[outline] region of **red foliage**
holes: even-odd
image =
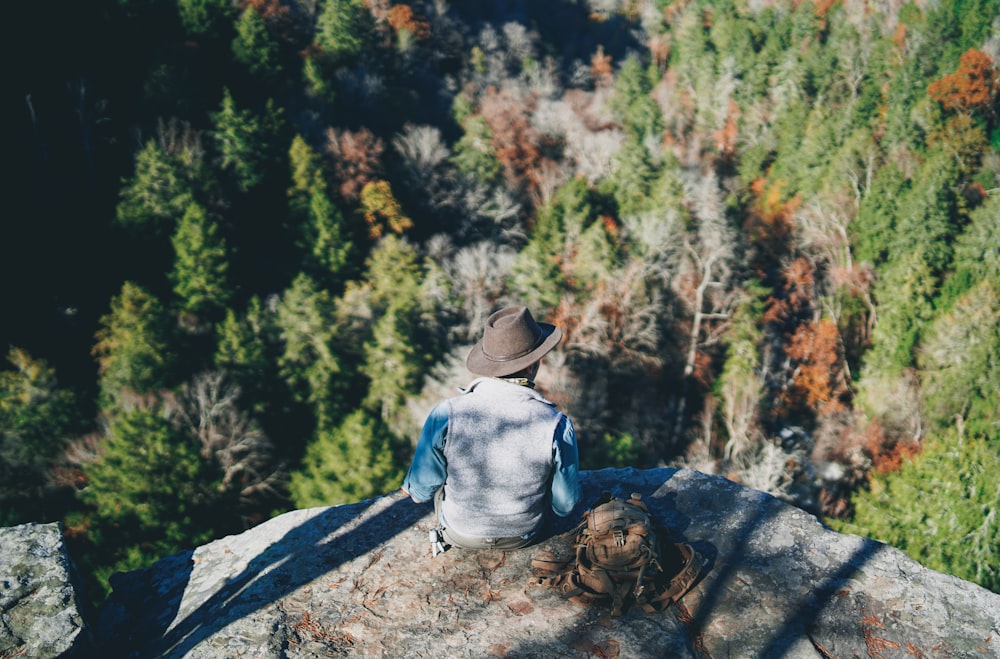
[[[338,183],[338,191],[345,201],[355,203],[365,185],[381,177],[382,170],[381,157],[384,150],[383,141],[364,126],[358,131],[337,130],[330,127],[327,131],[327,150],[332,158],[333,171]]]
[[[426,21],[418,20],[410,6],[405,4],[399,4],[392,7],[388,12],[387,21],[392,28],[398,33],[401,31],[407,31],[418,41],[426,39],[430,37],[430,26]]]
[[[889,439],[881,425],[877,420],[873,420],[869,426],[866,435],[865,451],[869,456],[872,462],[872,469],[876,472],[882,474],[891,473],[899,470],[902,465],[906,460],[920,452],[920,446],[914,442],[907,442]]]
[[[928,85],[928,94],[946,109],[967,113],[977,110],[985,110],[991,106],[1000,86],[997,72],[993,70],[993,60],[985,53],[975,49],[971,49],[962,54],[959,68],[955,73],[944,76]]]
[[[604,53],[603,46],[599,45],[596,53],[592,56],[591,63],[591,72],[597,84],[601,86],[610,86],[613,81],[613,69],[611,56]]]
[[[799,257],[782,271],[782,285],[768,301],[762,320],[766,323],[784,324],[811,307],[814,296],[815,277],[810,263],[804,257]]]
[[[792,383],[785,395],[786,402],[792,407],[803,407],[825,414],[836,412],[843,408],[842,398],[847,392],[842,371],[843,357],[839,332],[833,320],[823,319],[816,323],[808,323],[799,326],[792,337],[786,352],[794,365]]]
[[[791,243],[791,234],[793,227],[793,214],[801,204],[801,198],[797,196],[783,201],[783,189],[785,182],[780,180],[770,182],[762,177],[752,182],[750,189],[757,199],[749,210],[746,222],[747,231],[754,243],[760,248],[762,255],[777,261]]]
[[[534,98],[508,90],[498,91],[495,87],[490,87],[486,91],[480,105],[480,114],[487,122],[493,132],[492,145],[503,168],[505,179],[511,186],[529,188],[537,184],[537,171],[541,158],[539,146],[540,137],[531,124],[530,117],[535,105]]]

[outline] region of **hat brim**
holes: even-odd
[[[469,353],[466,363],[467,369],[474,374],[492,377],[500,377],[517,373],[540,359],[554,348],[561,341],[562,333],[560,329],[554,325],[539,322],[538,325],[542,331],[544,337],[537,347],[530,352],[517,358],[503,361],[490,359],[483,351],[483,339],[479,340]]]

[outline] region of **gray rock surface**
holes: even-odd
[[[84,622],[74,585],[73,570],[65,550],[59,524],[27,524],[0,529],[0,657],[31,657],[37,659],[52,657],[85,656],[91,649],[89,632]]]
[[[568,553],[568,531],[580,517],[575,514],[540,545],[517,551],[448,552],[432,558],[426,536],[433,518],[430,505],[416,505],[399,493],[355,504],[288,512],[248,531],[160,561],[150,569],[117,576],[99,627],[106,657],[326,657],[334,655],[382,657],[746,657],[846,658],[851,657],[1000,657],[1000,596],[973,584],[923,568],[897,550],[867,539],[835,533],[801,510],[718,477],[687,470],[606,470],[584,472],[584,503],[591,503],[605,490],[621,496],[638,491],[675,539],[690,542],[710,560],[699,582],[679,605],[653,615],[635,608],[614,619],[606,607],[573,605],[550,589],[529,584],[529,559],[542,549]]]

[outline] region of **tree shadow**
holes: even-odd
[[[164,582],[154,582],[152,568],[141,575],[129,575],[129,580],[119,579],[123,586],[129,584],[107,623],[102,619],[103,653],[118,657],[183,656],[234,621],[252,614],[343,564],[372,551],[417,522],[431,510],[428,504],[417,505],[396,493],[392,502],[383,510],[373,513],[369,509],[378,499],[351,505],[327,508],[294,527],[278,540],[251,559],[245,568],[189,613],[182,610],[184,593],[198,585],[192,581],[195,555],[189,551],[165,559],[154,567],[161,576],[166,569],[176,571],[166,584],[167,592],[161,591]],[[144,625],[130,618],[162,610],[162,614]],[[149,606],[128,597],[133,593],[145,599]],[[136,612],[120,610],[125,603]],[[182,618],[171,627],[176,617]]]

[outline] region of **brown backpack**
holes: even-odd
[[[665,544],[668,561],[661,560],[661,544],[650,512],[638,494],[624,500],[606,495],[593,507],[584,512],[582,522],[575,528],[575,559],[560,562],[551,552],[541,552],[532,561],[534,583],[556,587],[563,596],[576,603],[587,604],[603,600],[611,600],[611,616],[619,616],[625,607],[635,602],[649,612],[665,607],[688,591],[705,563],[690,545]],[[666,571],[664,561],[675,570]]]

